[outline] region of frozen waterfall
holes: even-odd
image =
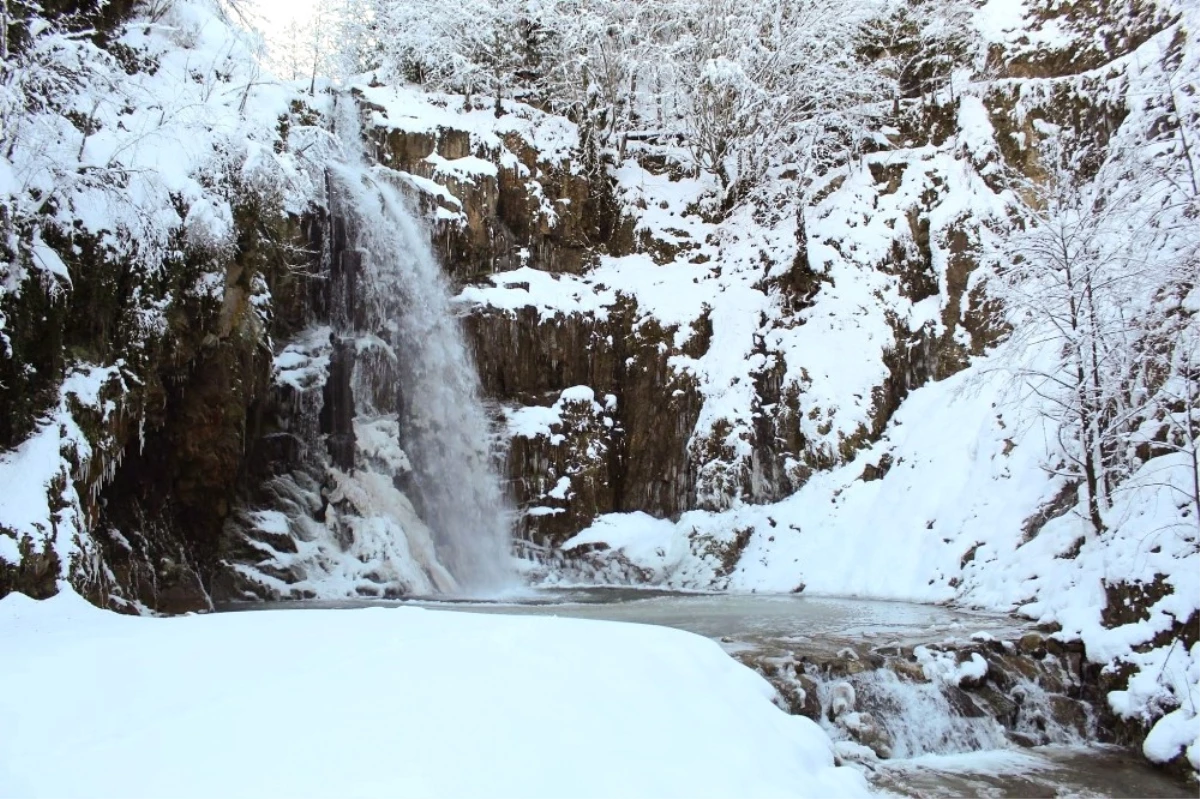
[[[249,562],[230,564],[236,595],[299,598],[440,594],[491,596],[515,586],[517,580],[509,542],[512,517],[490,451],[489,421],[481,404],[478,377],[453,308],[450,287],[431,248],[428,233],[394,184],[395,172],[370,164],[364,154],[359,110],[352,97],[338,96],[334,124],[343,152],[327,166],[325,186],[330,218],[320,238],[320,274],[313,285],[323,310],[275,358],[277,438],[292,441],[287,455],[273,462],[260,496],[239,510],[234,527],[248,545]]]
[[[496,592],[513,582],[509,542],[511,519],[489,449],[489,423],[481,402],[477,374],[452,305],[450,286],[430,246],[428,234],[395,186],[377,174],[362,154],[362,135],[357,104],[345,96],[338,98],[337,132],[347,154],[346,163],[329,168],[330,205],[334,216],[345,220],[347,250],[356,253],[361,274],[357,282],[365,315],[377,317],[390,336],[397,363],[400,444],[411,463],[410,492],[433,536],[437,558],[453,577],[460,592],[474,594]]]

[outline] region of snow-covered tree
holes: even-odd
[[[1105,445],[1112,439],[1110,425],[1117,409],[1114,393],[1119,384],[1113,372],[1129,334],[1128,320],[1122,318],[1120,300],[1129,296],[1138,272],[1129,269],[1128,255],[1107,251],[1102,213],[1077,193],[1060,189],[1050,194],[1045,208],[1036,210],[1030,229],[1012,238],[1012,266],[1003,273],[1007,282],[1005,298],[1016,313],[1013,320],[1019,336],[1031,345],[1046,345],[1053,354],[1043,362],[1026,363],[1017,369],[1022,381],[1054,423],[1067,464],[1063,471],[1072,478],[1082,478],[1087,494],[1088,519],[1098,534],[1105,529],[1102,510],[1106,495]]]
[[[868,49],[877,61],[877,68],[892,83],[897,97],[913,98],[931,96],[949,83],[955,70],[970,67],[976,55],[973,40],[975,5],[968,0],[898,0],[885,6],[867,23]]]
[[[1198,400],[1196,347],[1200,339],[1200,236],[1193,223],[1200,206],[1190,189],[1186,164],[1145,144],[1129,152],[1114,146],[1113,155],[1090,182],[1080,178],[1079,164],[1064,155],[1072,149],[1065,140],[1044,142],[1051,167],[1045,180],[1032,188],[1026,229],[1012,236],[999,292],[1010,309],[1017,355],[1022,359],[1015,373],[1057,433],[1065,476],[1080,480],[1086,490],[1087,518],[1097,534],[1106,529],[1105,514],[1119,485],[1148,460],[1166,452],[1184,452],[1197,467]],[[1187,497],[1200,515],[1200,489]],[[1193,483],[1200,488],[1200,468],[1193,468]],[[1140,159],[1144,170],[1128,169]]]
[[[862,31],[875,3],[840,0],[778,0],[762,4],[746,4],[723,0],[697,0],[669,50],[670,64],[682,103],[679,116],[698,166],[717,176],[727,197],[756,182],[773,162],[805,164],[845,145],[840,133],[860,134],[884,88],[873,64],[857,55]]]
[[[626,131],[637,126],[636,96],[640,79],[644,84],[655,60],[652,54],[657,44],[654,33],[661,10],[652,5],[621,0],[564,0],[543,6],[537,21],[541,33],[544,86],[553,109],[585,124],[606,140],[619,131]]]
[[[288,21],[277,38],[274,47],[276,69],[292,80],[308,80],[310,93],[315,90],[317,78],[322,76],[335,77],[342,73],[341,65],[353,50],[344,46],[339,34],[344,22],[348,18],[343,7],[332,0],[320,0],[307,17],[294,17]]]
[[[377,42],[379,69],[387,79],[404,79],[438,89],[460,92],[469,98],[476,93],[487,93],[495,98],[497,113],[501,111],[501,98],[514,95],[525,67],[531,59],[531,43],[537,36],[536,7],[516,0],[382,0],[375,5],[374,24],[378,31]]]
[[[375,18],[381,70],[386,79],[407,79],[440,89],[495,97],[498,114],[502,97],[533,100],[580,123],[587,140],[619,149],[624,137],[654,131],[679,137],[697,168],[717,176],[724,200],[733,200],[762,177],[771,165],[805,165],[845,148],[862,130],[885,86],[872,60],[858,55],[862,26],[877,11],[878,0],[774,0],[760,5],[721,0],[665,0],[656,4],[623,0],[377,0]]]

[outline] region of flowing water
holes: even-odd
[[[450,289],[421,224],[385,168],[370,165],[363,153],[360,109],[350,96],[337,97],[334,122],[342,153],[327,165],[325,184],[329,213],[317,286],[326,298],[323,316],[295,336],[275,359],[279,438],[290,437],[292,454],[277,461],[260,497],[239,510],[233,525],[246,544],[244,559],[231,565],[234,596],[299,598],[444,594],[490,596],[517,583],[510,550],[511,516],[492,457],[488,418],[481,402],[477,373],[452,306]]]
[[[513,583],[508,569],[511,516],[506,510],[501,487],[489,450],[489,422],[481,402],[478,376],[451,304],[450,286],[429,244],[428,236],[396,187],[387,182],[384,170],[369,168],[361,151],[362,134],[357,103],[339,98],[338,132],[348,154],[346,167],[333,169],[334,213],[351,220],[350,246],[362,254],[369,275],[370,300],[378,306],[375,311],[394,331],[391,343],[398,357],[400,442],[412,465],[412,489],[425,522],[432,531],[439,558],[453,576],[460,591],[478,595],[492,594]]]
[[[1135,752],[1091,743],[1072,731],[1049,731],[1050,745],[1022,748],[1012,743],[994,718],[962,713],[935,684],[903,680],[886,667],[856,673],[848,681],[829,680],[816,686],[826,711],[839,699],[831,694],[852,683],[860,704],[868,702],[890,739],[891,758],[853,757],[856,745],[849,742],[843,725],[822,715],[821,721],[849,762],[865,771],[873,784],[891,794],[914,797],[1053,797],[1196,796],[1196,789],[1148,765]],[[634,588],[583,588],[530,592],[503,601],[482,602],[434,597],[392,601],[313,601],[227,606],[227,610],[279,608],[347,608],[413,605],[438,610],[496,614],[544,615],[663,625],[714,638],[733,655],[751,662],[757,654],[782,652],[816,661],[845,660],[851,651],[890,651],[920,645],[982,640],[1012,640],[1031,630],[1029,624],[1010,616],[907,603],[783,595],[733,594],[686,594]],[[1035,696],[1026,712],[1037,713]]]

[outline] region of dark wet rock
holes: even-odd
[[[1087,705],[1079,700],[1057,694],[1049,696],[1050,714],[1056,723],[1073,732],[1082,740],[1087,740],[1093,737],[1093,727],[1090,710]]]
[[[1012,742],[1023,748],[1032,748],[1041,745],[1037,739],[1029,735],[1011,730],[1007,730],[1007,735]]]
[[[0,527],[0,536],[6,536],[17,539],[18,550],[22,558],[20,563],[14,565],[0,559],[0,595],[12,591],[18,591],[36,599],[43,599],[57,594],[57,581],[61,564],[52,544],[53,538],[49,536],[41,542],[36,542],[28,535],[22,536],[18,539],[15,534]]]
[[[851,712],[842,714],[837,717],[838,724],[849,733],[856,742],[871,749],[881,759],[891,758],[893,749],[893,744],[890,734],[876,720],[872,714],[865,712]]]
[[[776,688],[780,706],[790,714],[804,716],[818,722],[821,716],[821,706],[817,681],[803,672],[803,664],[794,663],[788,656],[771,655],[750,651],[740,651],[733,656],[763,676]]]
[[[796,678],[803,692],[797,714],[817,721],[821,715],[821,711],[817,682],[803,673]]]
[[[986,713],[996,719],[1005,727],[1010,729],[1016,724],[1018,708],[1017,702],[1007,694],[991,684],[986,684],[974,691],[974,697],[977,703],[977,707],[981,706],[986,709]]]
[[[895,672],[899,676],[912,682],[929,682],[921,665],[913,660],[906,659],[902,657],[892,657],[887,660],[887,666]]]
[[[517,134],[506,135],[497,150],[473,145],[469,131],[442,126],[433,131],[406,131],[386,124],[371,130],[378,162],[398,171],[438,182],[455,199],[452,204],[443,199],[434,200],[461,220],[441,222],[434,241],[452,275],[461,281],[526,265],[554,272],[580,273],[602,252],[620,254],[633,249],[632,225],[623,218],[607,181],[591,179],[570,161],[551,162]],[[440,168],[429,156],[435,154],[450,162],[473,155],[498,165],[496,174],[473,174],[468,181]]]
[[[962,688],[954,686],[945,686],[942,691],[954,713],[965,718],[981,718],[989,715],[973,699],[971,694]]]

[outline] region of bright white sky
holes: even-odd
[[[251,0],[251,6],[255,16],[260,22],[264,33],[268,38],[277,33],[293,18],[306,18],[310,16],[316,4],[316,0]]]

